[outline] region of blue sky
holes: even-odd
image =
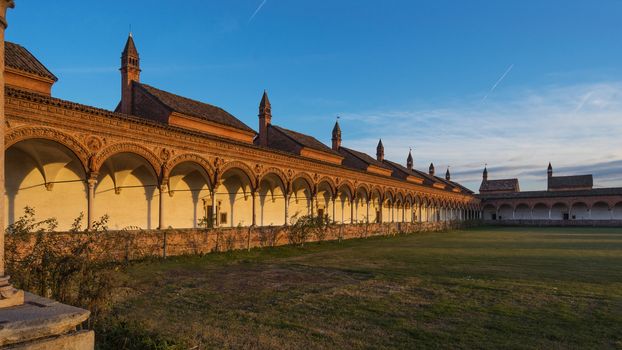
[[[119,59],[130,25],[141,56],[141,81],[166,90],[223,107],[253,128],[257,127],[257,106],[264,88],[268,90],[273,107],[273,123],[313,135],[328,144],[336,114],[341,116],[344,145],[374,154],[378,137],[382,137],[387,158],[404,163],[409,147],[414,147],[415,167],[426,170],[431,161],[442,174],[449,165],[454,179],[476,190],[480,183],[482,166],[487,162],[491,178],[520,177],[522,190],[544,189],[547,162],[551,161],[557,174],[594,173],[597,187],[622,185],[622,0],[576,1],[453,0],[403,1],[318,1],[254,0],[218,1],[17,1],[16,9],[10,11],[7,39],[24,45],[60,78],[53,91],[54,96],[107,109],[115,108],[120,94]]]

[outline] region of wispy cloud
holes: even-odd
[[[248,21],[248,24],[250,24],[255,17],[263,7],[266,4],[267,0],[263,0],[250,17]]]
[[[594,173],[596,185],[622,186],[622,122],[622,82],[604,82],[560,87],[551,86],[533,90],[515,91],[511,97],[504,96],[488,104],[468,102],[433,108],[422,107],[398,111],[380,111],[369,113],[351,113],[341,112],[345,145],[373,154],[378,138],[382,136],[387,157],[404,164],[410,145],[415,147],[414,155],[416,166],[421,169],[426,169],[430,162],[434,162],[437,169],[444,171],[446,165],[451,165],[453,178],[475,189],[479,184],[484,163],[488,163],[490,176],[494,178],[519,177],[523,189],[543,189],[546,178],[546,166],[550,160],[558,173],[570,174],[575,173]],[[356,139],[348,139],[347,123],[356,123],[363,132],[359,131]]]

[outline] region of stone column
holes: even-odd
[[[356,202],[353,197],[352,199],[351,197],[350,202],[350,224],[354,223],[354,206]]]
[[[289,225],[289,207],[290,195],[289,193],[285,193],[284,195],[285,201],[284,210],[285,214],[284,223],[285,226]]]
[[[4,247],[4,232],[6,224],[4,218],[4,199],[6,195],[5,182],[5,145],[4,141],[5,137],[5,129],[6,121],[5,117],[4,98],[5,94],[4,90],[5,86],[4,69],[4,56],[5,49],[4,34],[7,27],[6,14],[8,8],[13,8],[15,3],[11,0],[0,0],[0,131],[0,193],[2,197],[0,200],[0,308],[21,305],[24,303],[24,292],[16,289],[9,282],[10,276],[5,274]]]
[[[165,183],[163,183],[158,187],[159,191],[159,220],[158,229],[163,230],[167,227],[165,227],[165,223],[164,216],[165,216],[164,209],[164,196],[166,192],[167,187]]]
[[[371,200],[367,199],[366,204],[366,209],[367,223],[368,223],[372,222],[370,220],[369,214],[370,216],[369,212],[370,206],[370,201]]]
[[[252,226],[256,226],[256,211],[257,207],[256,200],[257,198],[256,191],[252,190],[254,191],[251,191],[252,203]]]
[[[217,218],[218,220],[217,211],[216,192],[216,185],[212,190],[210,194],[211,195],[212,215],[212,219],[211,217],[212,223],[212,227],[214,228],[218,227],[218,225]]]
[[[94,205],[95,187],[97,183],[97,173],[91,173],[89,179],[87,180],[88,186],[87,200],[88,200],[87,223],[87,227],[88,231],[91,231],[93,227],[94,215]]]
[[[334,225],[336,222],[336,199],[333,197],[335,196],[331,196],[332,208],[332,221]]]

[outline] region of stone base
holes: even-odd
[[[25,299],[24,295],[24,291],[20,290],[16,290],[11,296],[7,297],[4,298],[0,297],[0,309],[17,306],[24,304]]]
[[[12,350],[56,350],[60,349],[65,350],[90,350],[94,349],[94,331],[77,331],[77,332],[30,342],[7,347],[1,349]]]
[[[77,329],[90,315],[89,311],[66,305],[28,293],[24,293],[25,299],[23,305],[16,306],[0,309],[0,349],[49,349],[92,350],[94,346],[94,336],[92,331],[78,331]]]

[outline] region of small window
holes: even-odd
[[[227,213],[220,213],[220,224],[227,224]]]

